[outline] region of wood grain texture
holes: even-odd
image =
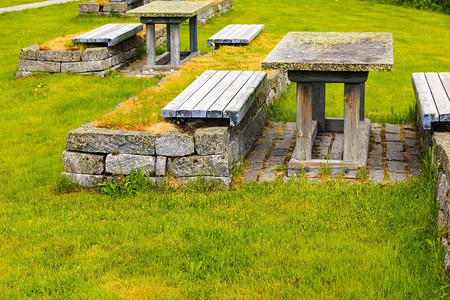
[[[192,16],[194,17],[189,18],[189,25],[190,45],[190,51],[191,53],[199,51],[198,50],[198,39],[197,20],[197,16]]]
[[[155,25],[153,24],[146,24],[146,44],[147,42],[146,52],[147,56],[146,61],[147,66],[151,67],[155,65],[156,63],[155,41]]]
[[[297,96],[296,137],[296,145],[292,157],[297,160],[311,160],[311,156],[312,144],[311,140],[312,138],[312,110],[311,106],[312,88],[312,84],[308,83],[297,83]]]
[[[350,84],[346,83],[344,86],[344,146],[343,158],[345,162],[354,162],[359,161],[360,157],[360,149],[359,145],[360,141],[359,136],[359,125],[360,111],[359,107],[360,99],[360,84]]]
[[[325,130],[325,83],[313,83],[312,86],[312,95],[313,99],[312,108],[312,119],[317,121],[318,123],[318,128],[319,132],[324,132]]]
[[[439,114],[439,121],[442,122],[450,121],[450,101],[446,91],[440,78],[437,73],[426,73],[425,75],[436,106],[437,110]]]
[[[207,46],[209,47],[213,45],[233,45],[248,44],[264,29],[264,25],[260,24],[230,24],[225,27],[221,30],[212,36],[207,40]]]
[[[431,122],[439,122],[439,114],[437,109],[430,89],[424,73],[412,73],[412,82],[416,98],[418,102],[418,107],[422,122],[423,129],[427,130],[431,130]]]
[[[129,24],[125,23],[126,24],[107,24],[95,29],[73,38],[72,41],[74,43],[97,44],[107,44],[108,47],[111,47],[135,35],[143,30],[143,25],[133,23]]]
[[[171,66],[180,66],[181,57],[180,56],[180,33],[179,24],[170,24],[170,46],[171,52],[170,50],[171,58]]]

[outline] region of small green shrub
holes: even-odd
[[[98,184],[98,186],[100,193],[112,196],[131,196],[143,191],[148,190],[154,188],[154,184],[146,180],[145,175],[142,170],[138,169],[136,172],[133,168],[128,176],[122,176],[120,179],[109,182],[108,181],[104,181]]]

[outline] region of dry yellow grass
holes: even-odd
[[[39,45],[40,49],[45,50],[78,50],[83,48],[84,46],[81,44],[76,44],[72,43],[72,38],[73,38],[86,32],[90,30],[86,30],[78,33],[65,35],[45,42],[44,43]]]
[[[276,44],[280,38],[269,34],[262,34],[249,45],[241,47],[227,46],[220,47],[220,49],[203,56],[198,57],[189,62],[180,69],[177,74],[169,76],[165,82],[158,86],[145,90],[134,99],[126,102],[118,109],[105,115],[97,120],[94,125],[98,127],[102,127],[129,130],[153,131],[156,128],[160,130],[168,127],[155,127],[155,124],[162,123],[168,124],[164,119],[160,117],[160,111],[166,104],[172,100],[200,75],[206,70],[261,70],[261,62]],[[174,126],[169,128],[174,130]],[[176,129],[181,130],[178,126]]]

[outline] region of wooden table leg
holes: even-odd
[[[180,66],[180,60],[181,62],[180,55],[180,41],[179,24],[170,24],[170,35],[171,33],[170,40],[170,47],[171,51],[170,52],[171,66]]]
[[[190,43],[190,53],[193,53],[198,51],[198,42],[197,23],[197,17],[196,15],[190,18],[189,19],[189,23]]]
[[[355,162],[359,160],[360,156],[360,150],[359,143],[360,139],[359,134],[360,106],[361,87],[359,83],[345,83],[344,87],[344,145],[343,158],[345,162]]]
[[[312,107],[312,119],[317,121],[318,123],[318,131],[320,132],[324,132],[325,130],[325,83],[313,83],[312,86],[312,96],[313,100]]]
[[[146,50],[147,58],[146,62],[147,66],[154,67],[155,65],[155,60],[156,56],[155,49],[155,24],[147,23],[146,26],[146,32],[147,48]]]
[[[297,160],[311,160],[311,153],[312,123],[312,111],[311,107],[312,85],[311,83],[297,83],[297,119],[296,142],[296,146],[294,150],[293,158]]]
[[[365,119],[365,83],[360,83],[360,121],[364,121]]]
[[[167,43],[166,41],[167,45],[167,52],[170,52],[170,35],[171,37],[170,32],[170,24],[167,24],[166,27],[166,31]]]

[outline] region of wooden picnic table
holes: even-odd
[[[197,16],[200,12],[215,4],[211,1],[155,1],[127,12],[128,16],[140,17],[140,21],[146,25],[147,55],[146,65],[143,69],[143,73],[148,72],[152,72],[155,70],[174,70],[179,68],[181,64],[185,63],[186,61],[199,54],[197,36]],[[155,51],[155,24],[167,24],[167,52],[156,58]],[[189,18],[190,47],[190,51],[186,53],[180,51],[180,24]],[[165,66],[169,59],[170,55],[170,66]]]
[[[312,168],[319,168],[324,164],[352,169],[359,168],[366,164],[370,131],[370,121],[364,118],[365,86],[369,71],[390,71],[393,66],[393,38],[391,33],[337,32],[289,32],[275,47],[262,63],[263,69],[275,69],[287,71],[290,80],[297,83],[297,127],[296,144],[292,158],[288,165],[288,174],[294,174],[305,167]],[[311,159],[311,151],[317,131],[344,131],[343,161],[323,161]],[[325,83],[344,83],[344,119],[325,118]]]

